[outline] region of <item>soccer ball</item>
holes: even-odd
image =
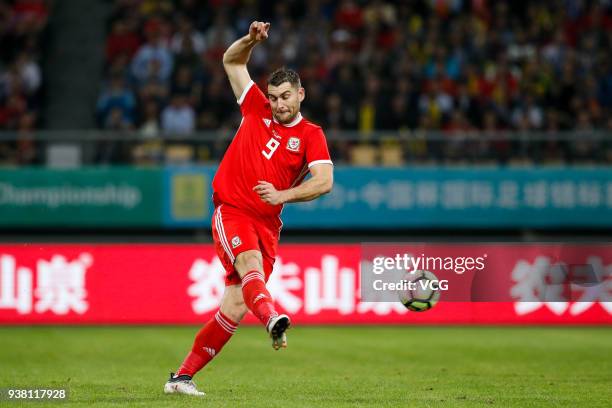
[[[402,304],[411,311],[419,312],[426,311],[434,307],[440,297],[440,292],[436,289],[431,288],[429,281],[437,282],[438,278],[431,272],[423,270],[419,270],[406,274],[404,277],[405,289],[399,291],[399,297]]]

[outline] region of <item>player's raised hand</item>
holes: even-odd
[[[257,185],[253,189],[259,196],[261,200],[271,205],[278,205],[284,203],[283,196],[283,192],[278,190],[270,183],[266,181],[259,180]]]
[[[255,21],[251,23],[249,29],[249,33],[250,39],[259,42],[264,40],[268,38],[268,31],[271,23],[265,22],[267,23]]]

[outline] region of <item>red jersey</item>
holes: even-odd
[[[324,133],[320,127],[306,120],[299,113],[292,123],[282,125],[273,118],[269,102],[257,85],[250,81],[238,101],[243,117],[240,125],[218,168],[213,181],[213,198],[216,205],[223,203],[248,211],[259,217],[272,218],[272,222],[278,223],[278,217],[282,209],[282,205],[273,206],[262,201],[259,196],[253,189],[260,180],[269,182],[278,190],[285,190],[300,184],[312,165],[331,162]]]

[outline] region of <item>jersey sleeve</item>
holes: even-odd
[[[315,131],[310,134],[306,148],[306,161],[308,165],[308,169],[317,164],[333,164],[331,160],[327,144],[326,138],[321,128],[317,127]]]
[[[243,117],[253,113],[258,113],[263,115],[266,111],[269,103],[266,97],[257,85],[251,80],[247,85],[237,102],[240,106],[241,112]]]

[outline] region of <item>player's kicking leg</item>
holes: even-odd
[[[247,312],[247,308],[242,297],[242,289],[240,285],[230,285],[225,288],[219,311],[215,315],[197,334],[191,350],[176,373],[171,373],[169,378],[164,387],[164,393],[169,394],[176,393],[204,397],[205,393],[198,390],[192,378],[198,372],[218,354],[234,333],[239,323]]]
[[[268,291],[265,284],[265,276],[263,270],[263,262],[261,252],[256,250],[247,250],[237,255],[234,266],[242,280],[242,292],[244,301],[246,305],[253,313],[265,326],[272,340],[272,345],[275,350],[287,347],[287,340],[285,332],[290,326],[290,320],[288,316],[284,314],[278,314],[275,309],[273,300]]]

